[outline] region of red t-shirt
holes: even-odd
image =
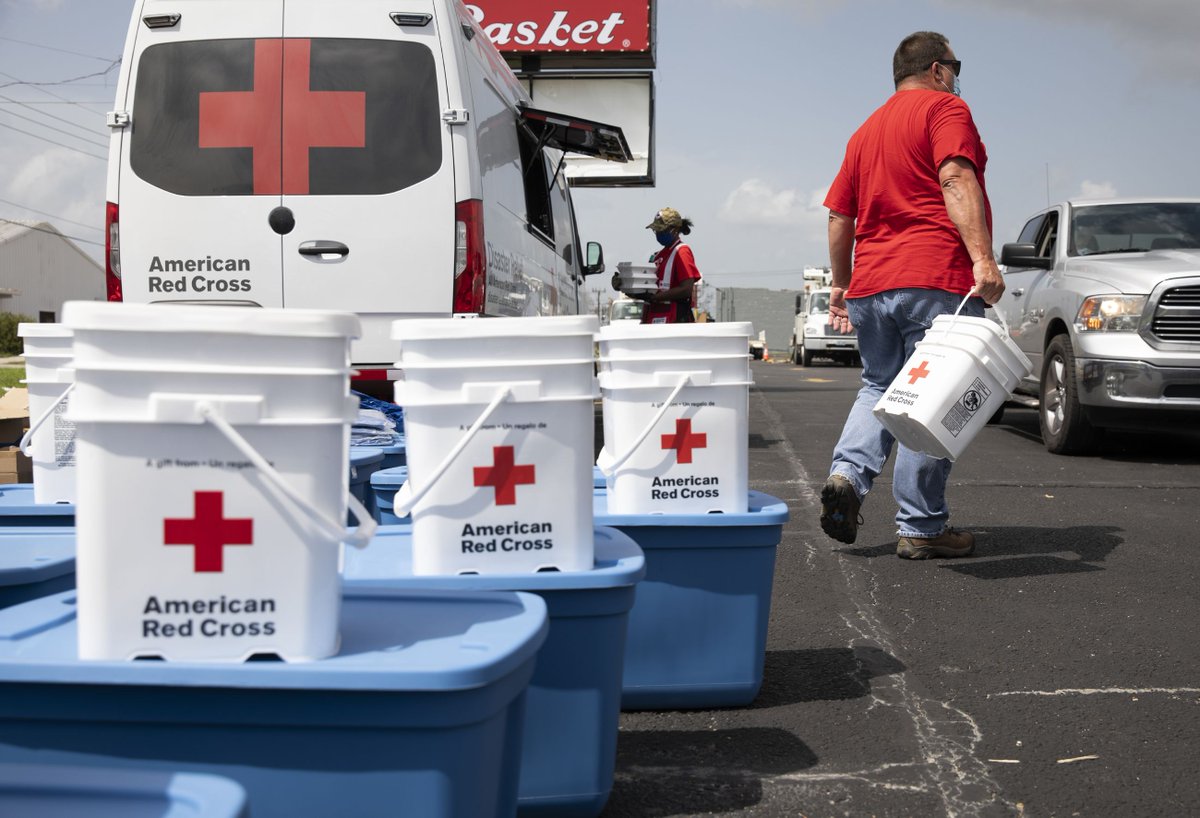
[[[693,253],[690,247],[676,239],[676,242],[658,252],[652,259],[656,266],[656,273],[660,289],[674,288],[689,280],[699,280],[701,275],[695,262]],[[672,303],[656,303],[646,302],[641,323],[676,323],[676,305]],[[669,282],[663,287],[664,276],[667,272],[666,265],[676,247],[678,248],[671,266]],[[693,307],[695,300],[695,289],[688,307]]]
[[[897,288],[939,289],[964,295],[974,286],[971,260],[958,231],[948,214],[937,171],[947,159],[960,157],[973,163],[984,197],[987,226],[991,231],[991,211],[984,184],[987,155],[966,102],[948,93],[921,89],[897,92],[864,123],[850,139],[843,164],[826,197],[825,207],[856,219],[853,271],[847,297],[862,297]]]

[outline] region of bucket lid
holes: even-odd
[[[667,324],[639,324],[632,322],[619,322],[603,328],[599,331],[599,341],[648,340],[664,338],[744,337],[748,339],[753,333],[753,325],[749,322],[730,322]]]
[[[216,333],[254,336],[341,337],[357,338],[361,336],[361,321],[352,313],[316,310],[170,304],[137,304],[72,301],[63,305],[63,323],[73,330],[86,330],[171,333]]]
[[[545,337],[575,335],[594,335],[599,328],[599,319],[594,316],[557,316],[461,319],[449,318],[423,319],[402,319],[393,322],[391,336],[394,340],[423,340],[504,337]]]
[[[18,328],[18,336],[24,338],[71,338],[73,334],[72,330],[60,324],[54,323],[19,323]]]

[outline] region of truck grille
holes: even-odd
[[[1151,324],[1151,333],[1161,341],[1179,343],[1200,343],[1200,285],[1174,288],[1166,291],[1162,296],[1156,308]]]

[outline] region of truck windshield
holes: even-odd
[[[829,310],[829,303],[830,297],[829,293],[822,292],[811,295],[810,313],[827,313]]]
[[[1200,203],[1166,202],[1147,202],[1089,206],[1080,207],[1075,210],[1069,254],[1075,256],[1181,248],[1200,248]]]
[[[644,303],[640,301],[613,302],[610,314],[610,320],[640,320],[644,309]]]

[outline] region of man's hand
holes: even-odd
[[[846,288],[832,287],[831,292],[829,310],[828,325],[837,331],[844,334],[852,332],[854,328],[850,320],[846,306]]]
[[[994,258],[990,256],[976,261],[973,265],[973,273],[975,284],[972,293],[981,298],[990,306],[996,304],[1005,291],[1005,283]]]

